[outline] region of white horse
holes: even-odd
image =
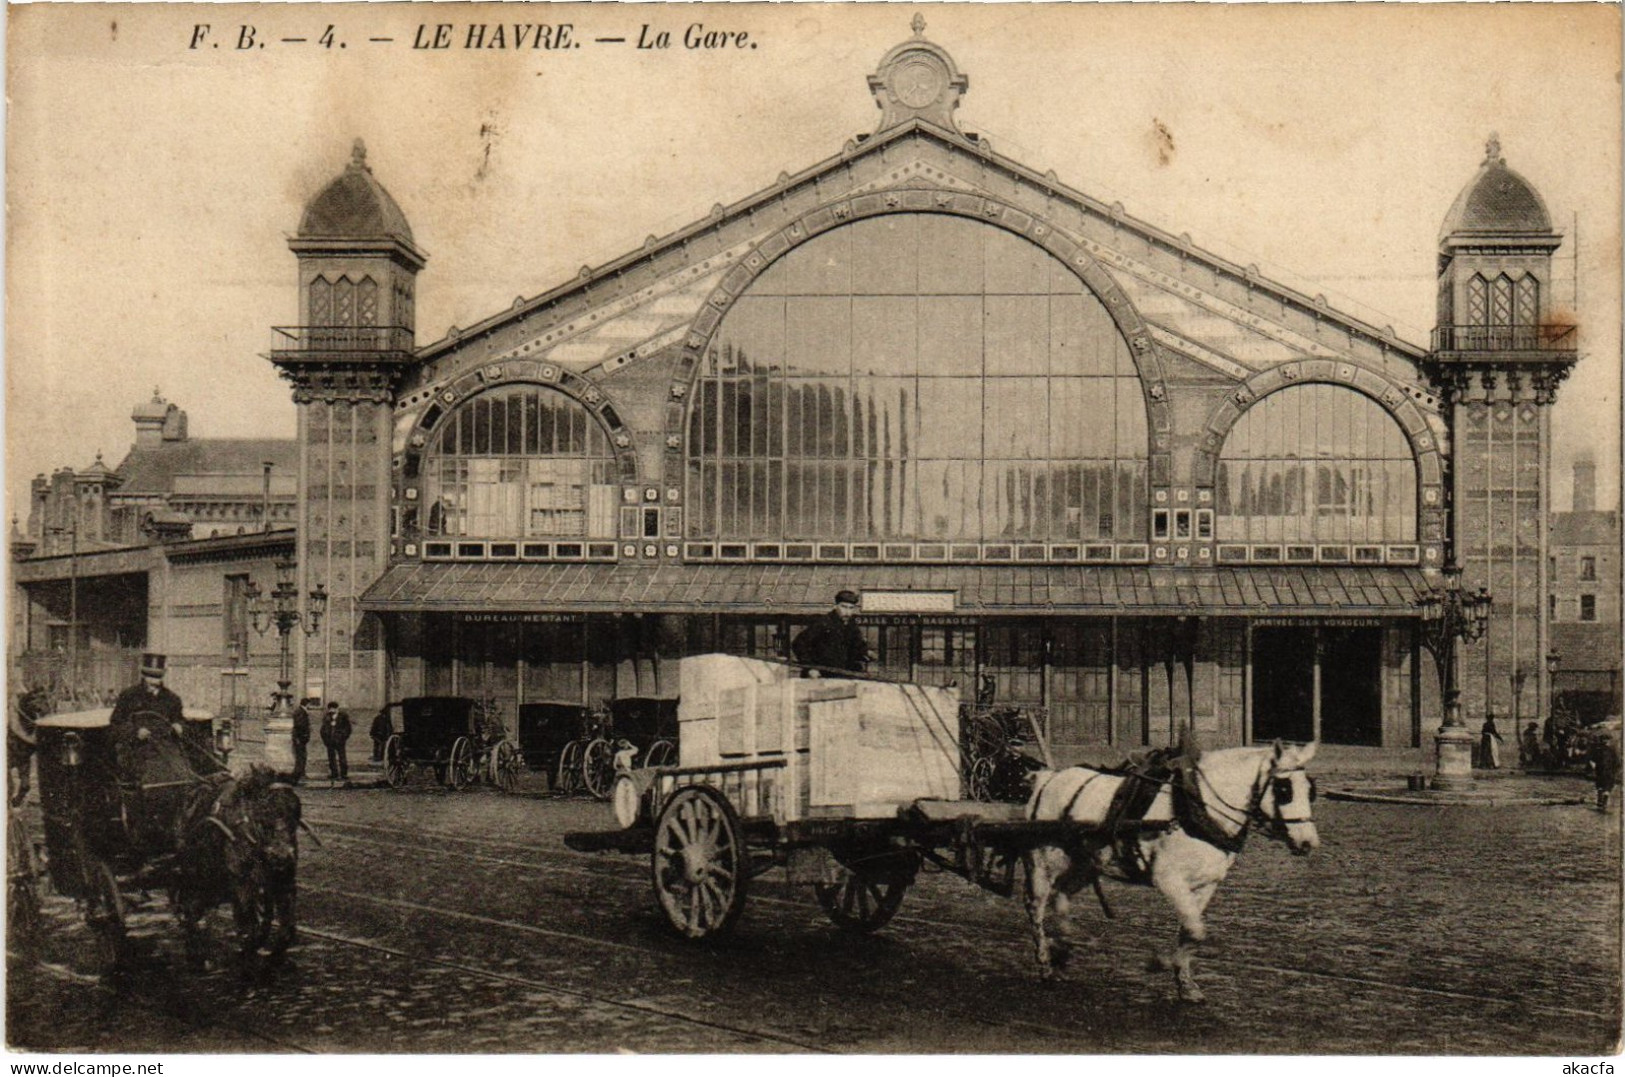
[[[1025,856],[1026,906],[1032,923],[1041,975],[1049,980],[1070,956],[1069,898],[1093,884],[1110,916],[1098,883],[1102,876],[1157,888],[1174,907],[1181,922],[1175,951],[1158,957],[1156,967],[1173,969],[1181,1001],[1198,1002],[1203,998],[1191,970],[1191,957],[1207,935],[1202,915],[1252,827],[1259,826],[1303,856],[1320,844],[1311,812],[1314,788],[1304,769],[1318,745],[1272,745],[1192,753],[1183,782],[1176,777],[1160,781],[1142,821],[1112,825],[1107,816],[1123,783],[1146,780],[1080,766],[1036,774],[1026,816],[1032,820],[1069,820],[1079,824],[1077,836],[1035,847]],[[1046,921],[1053,910],[1053,929],[1046,931]]]

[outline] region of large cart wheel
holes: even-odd
[[[386,741],[384,749],[385,776],[387,784],[392,788],[398,789],[405,783],[407,771],[402,740],[399,734],[392,734]]]
[[[103,860],[88,857],[83,860],[85,875],[84,917],[92,936],[94,959],[98,970],[105,973],[115,972],[122,964],[125,946],[126,926],[124,902],[111,867]]]
[[[582,754],[582,777],[585,788],[596,799],[605,800],[611,796],[615,776],[614,759],[614,746],[605,738],[596,738],[587,744]]]
[[[908,873],[855,872],[843,868],[836,882],[815,884],[815,894],[820,905],[830,920],[843,930],[860,934],[874,933],[890,921],[897,912],[912,881],[912,875]]]
[[[572,794],[579,790],[581,782],[581,755],[583,744],[578,740],[572,740],[565,745],[561,752],[554,789],[558,793],[566,795]]]
[[[676,764],[678,756],[677,747],[672,741],[664,739],[658,739],[651,744],[644,755],[642,766],[647,768],[671,766]]]
[[[731,929],[744,908],[749,861],[738,814],[723,794],[707,786],[689,786],[676,791],[662,810],[656,826],[652,859],[652,880],[657,899],[669,923],[682,935],[696,940],[723,934]]]
[[[458,737],[454,742],[445,770],[445,785],[454,790],[461,790],[471,783],[474,777],[474,765],[472,745],[468,737]]]
[[[41,917],[40,908],[40,870],[30,836],[22,821],[13,810],[8,817],[8,841],[7,944],[21,954],[31,954],[39,938]]]
[[[493,784],[504,793],[512,793],[517,788],[521,764],[521,760],[518,752],[510,742],[502,741],[497,744],[491,755],[490,778]]]

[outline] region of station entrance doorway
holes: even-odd
[[[1333,745],[1380,746],[1382,731],[1381,698],[1381,627],[1322,627],[1308,625],[1256,627],[1253,633],[1252,662],[1252,739],[1256,744],[1277,738],[1296,741],[1319,740]]]

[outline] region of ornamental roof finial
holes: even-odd
[[[359,137],[354,139],[352,147],[352,160],[349,167],[370,170],[366,162],[366,149],[363,140]]]
[[[922,37],[926,24],[922,14],[916,13],[911,21],[910,25],[915,37]]]
[[[1497,134],[1492,131],[1486,143],[1486,150],[1485,163],[1489,163],[1502,160],[1501,145]]]

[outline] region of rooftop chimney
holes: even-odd
[[[1596,466],[1595,461],[1587,457],[1576,460],[1573,466],[1573,480],[1572,507],[1574,512],[1589,512],[1595,510],[1595,496]]]

